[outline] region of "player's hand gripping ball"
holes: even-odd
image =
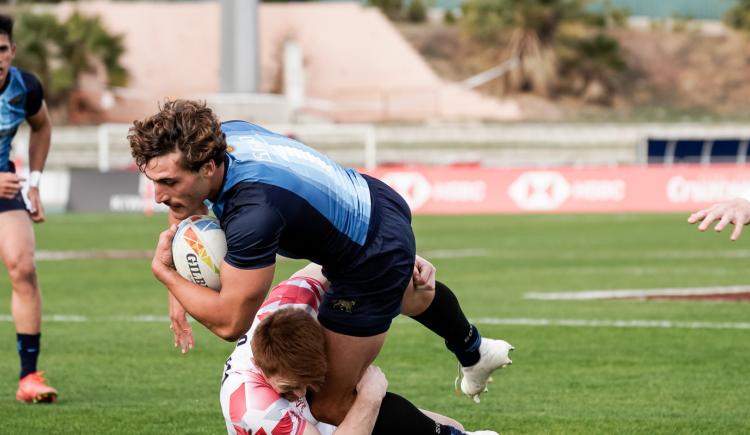
[[[204,215],[200,216],[196,215],[185,219],[180,223],[172,243],[172,252],[174,265],[179,274],[191,282],[220,291],[221,284],[219,275],[221,263],[227,251],[226,237],[218,221],[213,217]]]

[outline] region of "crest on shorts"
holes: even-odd
[[[331,305],[333,309],[339,311],[348,313],[352,313],[354,305],[356,304],[356,300],[333,299],[335,300],[331,300]]]

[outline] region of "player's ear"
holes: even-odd
[[[202,176],[207,177],[212,177],[216,170],[216,165],[214,161],[210,160],[204,164],[201,168],[200,171]]]

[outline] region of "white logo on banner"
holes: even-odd
[[[382,181],[389,185],[403,197],[409,206],[411,210],[416,210],[429,200],[431,194],[432,188],[430,184],[424,176],[417,172],[393,172],[385,174],[382,178]]]
[[[561,204],[567,200],[571,193],[571,189],[570,185],[563,175],[557,172],[549,171],[537,171],[533,172],[525,172],[514,181],[510,186],[508,190],[508,194],[518,207],[524,210],[553,210],[558,208]]]
[[[750,181],[746,180],[712,179],[703,179],[691,180],[681,176],[673,176],[667,181],[666,193],[670,202],[677,203],[696,202],[700,203],[725,201],[743,195],[750,190]]]
[[[571,199],[592,202],[613,202],[624,201],[626,194],[626,182],[622,179],[591,179],[587,180],[576,181],[572,183],[572,188]]]
[[[435,201],[480,203],[486,200],[486,196],[487,186],[485,182],[481,180],[452,180],[443,182],[435,182],[433,186],[432,197]]]
[[[153,183],[143,173],[139,174],[138,194],[116,194],[110,196],[110,210],[120,212],[143,212],[147,213],[158,212],[167,212],[169,208],[165,205],[156,203]]]

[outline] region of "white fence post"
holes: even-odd
[[[375,128],[371,125],[366,127],[365,128],[365,168],[368,170],[372,170],[376,169],[377,165],[377,146],[376,141]]]
[[[98,168],[100,172],[108,172],[110,168],[110,157],[109,128],[108,124],[102,124],[98,126],[97,133],[98,157]]]

